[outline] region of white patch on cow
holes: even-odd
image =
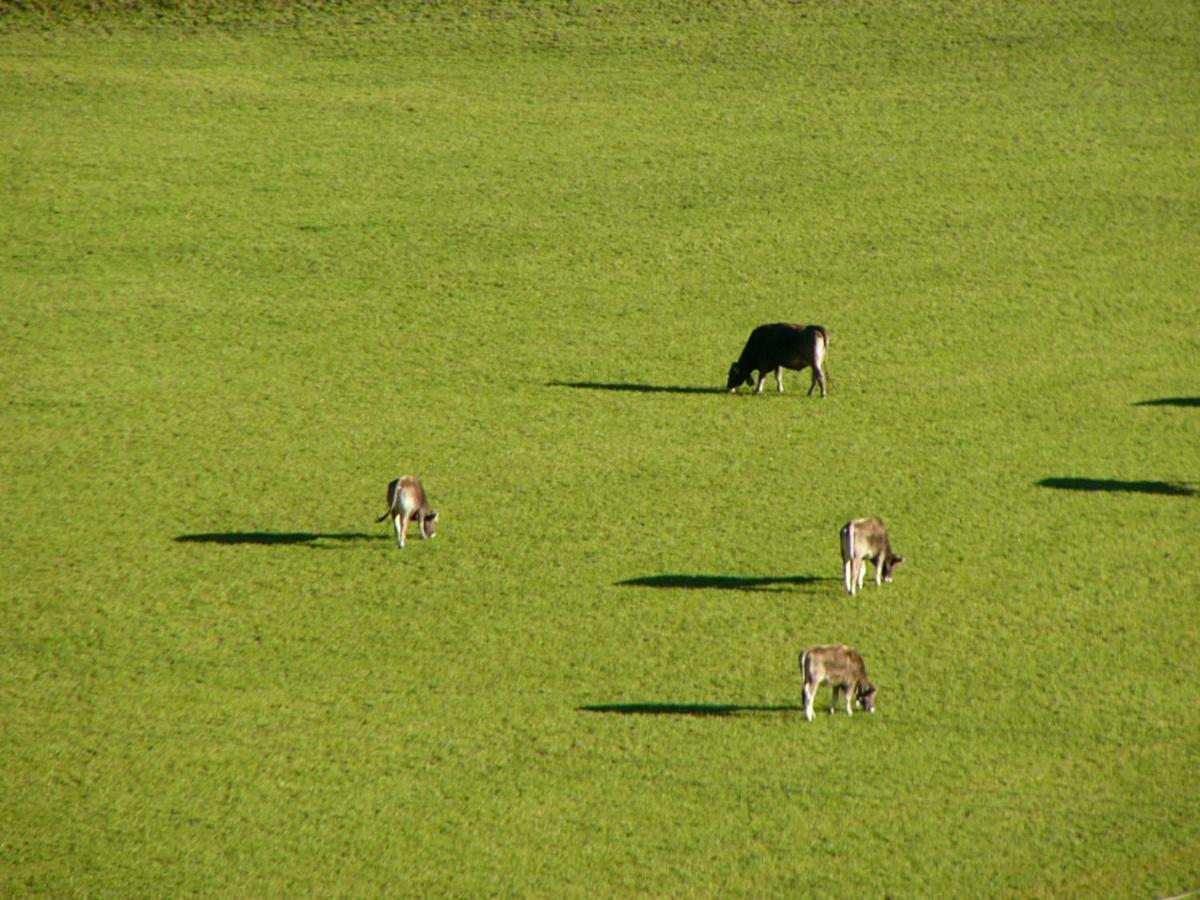
[[[841,542],[841,552],[843,557],[844,577],[844,585],[848,593],[854,594],[853,584],[854,576],[853,555],[852,551],[853,545],[853,522],[849,522],[842,530],[840,534]]]

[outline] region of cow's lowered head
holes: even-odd
[[[860,688],[857,693],[857,699],[863,709],[869,713],[874,713],[874,701],[877,691],[875,685],[868,685],[864,688]]]
[[[423,537],[428,538],[433,538],[436,533],[436,529],[438,521],[438,514],[436,511],[428,510],[420,515],[421,532]]]
[[[740,362],[734,362],[730,367],[727,381],[726,390],[730,392],[735,392],[739,386],[746,385],[754,384],[753,369],[743,367]]]

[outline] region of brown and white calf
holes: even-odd
[[[892,582],[895,568],[903,561],[903,557],[895,555],[892,550],[888,534],[883,522],[877,516],[852,520],[841,528],[840,541],[846,590],[853,596],[862,585],[867,560],[875,565],[875,578],[877,586],[884,582]]]
[[[847,715],[852,715],[853,702],[858,701],[868,713],[873,713],[877,689],[869,680],[863,658],[858,651],[844,645],[822,645],[805,648],[800,657],[800,667],[804,680],[803,691],[806,720],[813,721],[813,703],[818,688],[822,682],[828,682],[833,690],[829,713],[835,712],[839,690],[844,692]]]
[[[756,392],[761,394],[768,373],[774,371],[779,393],[783,391],[783,368],[801,370],[812,366],[812,379],[808,394],[819,384],[822,398],[826,396],[827,365],[825,360],[829,341],[829,332],[824,326],[812,325],[805,326],[791,323],[773,323],[758,326],[752,332],[739,358],[730,368],[726,388],[730,392],[735,392],[740,385],[755,383],[753,373],[757,371]]]
[[[380,522],[392,517],[399,548],[404,548],[408,523],[412,520],[418,521],[422,540],[434,537],[438,520],[438,514],[430,508],[424,488],[419,480],[410,476],[403,476],[389,483],[387,490],[388,510],[375,521]]]

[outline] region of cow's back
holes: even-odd
[[[738,364],[745,369],[770,369],[784,363],[786,359],[794,355],[803,342],[804,326],[791,323],[771,323],[758,326],[752,331]]]
[[[812,646],[803,652],[801,660],[801,666],[805,677],[815,682],[824,679],[835,684],[853,683],[866,676],[864,660],[858,651],[845,645]]]
[[[855,538],[855,547],[860,551],[870,551],[871,555],[881,552],[890,552],[890,543],[886,527],[880,518],[873,516],[854,520],[852,524]]]
[[[399,480],[398,491],[404,498],[402,505],[409,509],[421,509],[427,506],[427,498],[422,484],[416,477],[404,476]]]

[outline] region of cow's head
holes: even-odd
[[[743,384],[750,384],[753,382],[752,373],[752,369],[743,369],[736,361],[730,368],[726,386],[726,390],[733,393],[737,388]]]
[[[434,538],[438,519],[438,513],[434,511],[428,511],[423,516],[421,522],[421,528],[423,536],[427,538]]]
[[[877,690],[875,686],[868,683],[859,687],[857,693],[857,700],[864,710],[870,713],[874,713],[874,704],[877,694]]]
[[[885,557],[883,568],[883,580],[888,583],[892,582],[893,578],[893,573],[896,567],[904,561],[904,557],[900,556],[889,555]]]

